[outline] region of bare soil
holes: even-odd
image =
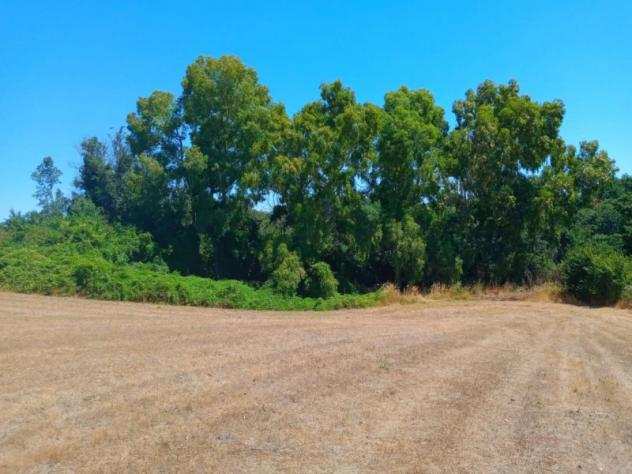
[[[325,313],[275,313],[193,308],[6,294],[0,294],[0,472],[99,471],[331,472],[336,471],[457,472],[632,471],[632,311],[610,309],[594,309],[547,303],[474,301],[433,303]]]

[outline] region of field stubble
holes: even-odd
[[[315,471],[619,471],[632,471],[632,311],[611,309],[593,309],[542,302],[508,301],[437,301],[326,313],[241,311],[109,302],[0,293],[0,471],[78,470],[85,471]]]

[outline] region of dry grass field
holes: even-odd
[[[441,302],[326,313],[275,313],[176,307],[6,294],[0,294],[0,472],[132,471],[299,472],[311,471],[452,472],[632,471],[632,311],[584,308],[550,303],[482,301]]]

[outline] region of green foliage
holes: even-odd
[[[385,235],[386,236],[388,253],[386,258],[393,266],[396,281],[401,288],[405,287],[408,284],[415,284],[419,282],[423,274],[424,267],[426,260],[426,245],[419,226],[412,217],[407,215],[401,222],[397,221],[391,221],[387,223]]]
[[[36,189],[34,196],[37,200],[38,204],[44,212],[62,212],[66,204],[66,199],[58,188],[55,193],[55,187],[60,183],[61,171],[55,166],[52,157],[45,157],[30,177],[36,182]]]
[[[519,92],[518,84],[512,81],[506,85],[496,85],[487,80],[474,91],[468,91],[465,99],[455,102],[453,109],[458,125],[449,138],[449,152],[453,158],[446,172],[458,183],[458,197],[459,219],[466,238],[461,241],[465,273],[472,279],[501,283],[507,281],[525,281],[528,270],[526,263],[534,252],[551,254],[547,248],[542,249],[540,235],[545,228],[537,199],[540,182],[538,172],[546,163],[547,157],[559,150],[561,143],[558,134],[564,113],[564,105],[557,101],[538,104]]]
[[[306,294],[313,297],[328,298],[335,296],[338,289],[338,282],[328,264],[324,262],[317,262],[311,265],[307,273],[307,277],[305,287]]]
[[[632,177],[625,176],[621,179],[613,181],[612,185],[600,190],[603,195],[601,199],[595,201],[588,207],[583,208],[578,211],[570,231],[571,240],[577,245],[590,241],[607,245],[617,249],[628,256],[632,256]]]
[[[140,98],[137,103],[137,111],[128,115],[127,120],[129,135],[129,144],[131,153],[135,155],[146,154],[157,157],[163,165],[167,164],[173,156],[179,154],[179,139],[178,135],[181,121],[175,100],[171,93],[160,91],[156,91],[147,98]],[[129,170],[129,165],[123,167],[123,172]]]
[[[286,245],[282,243],[278,251],[276,268],[272,272],[270,280],[271,287],[278,293],[285,296],[293,296],[297,294],[298,288],[306,274],[300,259],[296,253],[288,251]]]
[[[327,261],[334,265],[334,270],[352,285],[368,274],[363,270],[377,249],[380,241],[380,208],[372,203],[368,193],[359,189],[359,183],[367,183],[371,180],[370,173],[377,155],[375,145],[380,124],[381,111],[375,106],[358,104],[352,91],[339,82],[321,85],[321,100],[307,104],[293,119],[280,153],[275,157],[272,167],[272,190],[278,197],[278,204],[274,212],[288,232],[291,247],[296,250],[304,261]]]
[[[611,248],[603,245],[587,244],[571,249],[562,263],[562,280],[565,291],[579,300],[592,305],[612,304],[620,299],[626,285],[626,280],[629,281],[629,263],[625,257]]]
[[[116,279],[112,278],[113,269],[111,263],[105,260],[97,258],[93,258],[80,261],[74,265],[73,275],[78,292],[83,295],[96,298],[101,297],[107,299],[117,299],[113,296],[120,294],[122,290],[122,285]]]
[[[68,216],[58,215],[35,214],[25,217],[15,217],[2,224],[6,234],[4,246],[14,248],[30,248],[55,253],[87,255],[98,255],[114,263],[126,263],[132,261],[148,261],[158,256],[157,250],[149,234],[139,232],[119,224],[109,224],[91,202],[81,199],[72,205]]]
[[[52,253],[43,248],[21,247],[13,247],[5,243],[0,248],[0,288],[25,293],[32,293],[70,295],[76,293],[76,286],[72,274],[72,257],[61,252]]]
[[[385,213],[390,218],[401,219],[405,213],[417,210],[421,205],[423,197],[430,195],[436,185],[433,166],[441,153],[441,148],[448,129],[443,110],[434,104],[433,96],[426,90],[411,91],[405,86],[394,92],[386,93],[384,111],[378,146],[379,154],[374,172],[379,178],[375,191],[376,197]]]
[[[303,309],[317,310],[371,306],[380,303],[381,292],[375,292],[362,295],[337,295],[327,298],[302,298],[268,288],[257,289],[242,282],[231,280],[215,280],[194,276],[184,276],[170,271],[161,260],[156,247],[148,234],[138,232],[128,227],[110,224],[89,201],[77,200],[67,216],[35,213],[25,217],[15,216],[0,226],[0,289],[22,292],[61,295],[78,295],[102,299],[237,308],[290,310]],[[295,254],[286,250],[282,250],[280,282],[304,275]],[[292,294],[298,285],[295,279]]]
[[[28,264],[55,267],[44,248],[64,256],[78,273],[55,269],[57,284],[41,275],[31,280],[11,265],[20,285],[52,291],[87,293],[137,299],[145,292],[188,301],[188,279],[174,290],[171,283],[182,276],[163,277],[164,268],[147,268],[157,257],[171,270],[184,275],[249,282],[278,303],[301,293],[344,298],[335,292],[369,291],[389,281],[398,285],[535,283],[554,278],[568,250],[585,245],[608,246],[629,257],[632,252],[632,177],[617,177],[614,162],[596,141],[582,141],[578,148],[566,144],[559,135],[566,107],[558,100],[539,102],[521,93],[517,83],[497,84],[487,80],[452,105],[456,126],[450,130],[444,114],[429,91],[400,88],[385,94],[383,106],[358,102],[353,91],[339,81],[321,84],[319,97],[288,118],[283,106],[274,101],[254,70],[232,56],[198,58],[186,70],[179,95],[158,90],[138,100],[135,109],[108,143],[91,136],[82,142],[77,187],[115,226],[92,228],[69,213],[71,232],[62,221],[28,228],[28,238],[38,242],[13,242],[21,234],[16,220],[0,232],[0,241],[11,241],[4,258],[10,258],[18,244],[36,253]],[[34,173],[43,206],[57,201],[52,190],[60,176],[49,158]],[[223,300],[234,302],[248,291],[232,283],[220,290]],[[55,241],[69,232],[79,241],[71,250]],[[159,289],[147,287],[135,277],[142,274]],[[139,291],[120,284],[124,275]],[[124,274],[106,262],[127,267]]]
[[[211,196],[218,194],[221,201],[231,198],[259,201],[266,182],[266,160],[279,138],[286,119],[283,107],[273,103],[266,87],[259,84],[256,72],[245,66],[237,57],[225,56],[218,59],[201,57],[188,67],[183,83],[183,93],[182,97],[184,122],[191,128],[191,141],[207,159],[207,172],[205,176],[205,183]]]
[[[108,162],[106,145],[102,143],[95,137],[91,137],[83,140],[80,146],[80,151],[82,162],[75,184],[78,188],[82,189],[87,197],[107,214],[111,216],[115,214],[116,206],[115,186],[114,181],[115,176],[112,168]]]

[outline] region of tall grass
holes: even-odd
[[[563,292],[558,284],[551,282],[529,287],[512,285],[485,285],[479,284],[467,285],[455,285],[435,284],[422,290],[416,287],[410,287],[401,291],[391,284],[386,285],[381,289],[382,295],[381,299],[384,304],[410,304],[440,301],[483,300],[514,301],[561,302],[567,302]]]

